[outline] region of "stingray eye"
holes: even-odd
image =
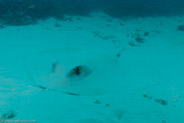
[[[72,69],[71,74],[72,75],[78,75],[78,77],[81,73],[81,66],[76,66],[76,67]]]
[[[82,73],[82,69],[83,71],[82,66],[76,66],[76,67],[72,69],[69,73],[69,75],[70,77],[75,76],[80,76]]]
[[[71,79],[81,78],[79,79],[81,79],[86,77],[90,75],[91,73],[91,71],[88,67],[79,65],[80,66],[76,66],[72,69],[70,71],[67,76]]]
[[[81,72],[82,68],[81,66],[77,66],[76,69],[75,73],[76,75],[80,75],[82,71]]]
[[[75,67],[73,70],[72,68],[72,72],[75,73],[76,69]]]

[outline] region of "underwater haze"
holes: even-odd
[[[19,123],[25,122],[36,123],[184,123],[184,36],[184,1],[180,0],[0,0],[0,105],[0,123],[14,122]]]
[[[45,19],[50,17],[54,17],[58,19],[62,19],[64,15],[72,15],[87,16],[91,13],[93,12],[100,11],[105,13],[113,17],[121,18],[126,17],[142,17],[151,16],[149,17],[156,16],[172,16],[183,15],[184,11],[184,6],[183,8],[184,3],[183,0],[100,0],[102,1],[96,0],[38,0],[0,0],[0,18],[2,22],[3,23],[9,25],[23,25],[32,24],[36,23],[38,19]]]

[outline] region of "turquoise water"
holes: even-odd
[[[130,12],[128,16],[123,12],[118,9],[112,8],[116,5],[123,5],[118,2],[106,1],[107,2],[100,1],[98,6],[95,1],[84,2],[81,6],[80,1],[72,3],[75,5],[69,12],[65,7],[67,13],[61,15],[56,14],[59,10],[57,5],[69,5],[61,1],[51,5],[55,5],[57,9],[52,9],[52,6],[47,7],[49,0],[43,4],[42,0],[37,3],[36,1],[27,2],[19,1],[20,8],[15,7],[18,1],[10,1],[6,2],[2,0],[0,6],[5,4],[10,6],[8,13],[4,12],[0,17],[0,79],[0,122],[4,123],[9,122],[27,122],[50,123],[184,123],[184,100],[183,96],[184,92],[183,88],[184,60],[183,56],[184,52],[184,17],[178,12],[179,8],[165,13],[159,14],[160,11],[152,11],[145,5],[148,11],[134,11],[143,4],[134,2],[135,10]],[[112,5],[110,10],[119,11],[119,14],[107,11],[99,10],[99,7],[105,9],[104,5]],[[82,5],[90,5],[91,9],[84,9]],[[123,1],[127,3],[128,8],[133,6],[127,1]],[[48,13],[44,14],[42,12],[46,9]],[[78,6],[81,10],[75,11]],[[168,6],[174,1],[169,1]],[[5,9],[0,9],[1,14]],[[40,4],[41,8],[35,8]],[[178,1],[177,6],[182,3]],[[162,3],[158,5],[167,5]],[[158,6],[152,6],[157,8]],[[29,9],[35,9],[34,11]]]

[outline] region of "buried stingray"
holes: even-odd
[[[69,53],[67,55],[60,53],[52,53],[48,54],[48,53],[44,54],[38,53],[31,53],[32,57],[25,57],[25,69],[28,76],[31,81],[33,86],[44,90],[50,90],[67,94],[72,95],[85,95],[94,95],[99,94],[105,93],[103,92],[108,90],[103,88],[103,83],[99,83],[100,81],[104,82],[107,78],[111,77],[111,74],[107,69],[111,70],[111,68],[116,69],[117,67],[118,59],[120,55],[116,56],[117,52],[104,50],[88,50],[90,51]],[[78,56],[82,56],[83,57],[78,57]],[[93,75],[91,76],[92,71]]]
[[[92,72],[87,66],[83,65],[78,65],[69,70],[65,76],[68,80],[69,81],[76,82],[74,81],[79,81],[89,76],[91,73]],[[55,61],[52,65],[52,74],[58,73],[57,72],[57,67],[58,65]],[[48,89],[51,90],[56,91],[71,95],[79,96],[80,95],[72,92],[61,91],[53,89]]]
[[[91,74],[91,70],[88,69],[88,67],[80,65],[79,65],[77,66],[76,66],[68,72],[67,77],[67,78],[75,80],[80,80],[90,75]],[[43,90],[48,90],[62,93],[74,96],[80,96],[79,94],[71,92],[64,91],[52,89],[50,89],[44,86],[37,83],[37,81],[32,75],[28,69],[27,62],[27,57],[25,57],[25,61],[24,65],[26,73],[31,81],[32,82],[32,86],[37,87],[35,88],[39,88]],[[52,69],[51,73],[54,73],[58,71],[56,70],[58,65],[59,64],[55,62],[53,63],[52,64]]]

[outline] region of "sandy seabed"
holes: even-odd
[[[184,24],[184,17],[166,17],[123,19],[116,19],[100,13],[95,13],[88,17],[67,16],[65,21],[50,18],[46,21],[40,21],[37,25],[21,26],[9,26],[0,30],[0,99],[0,119],[4,122],[11,120],[23,120],[41,123],[132,123],[183,123],[184,121],[184,64],[184,31],[178,30],[178,26]],[[78,69],[81,74],[75,74]]]

